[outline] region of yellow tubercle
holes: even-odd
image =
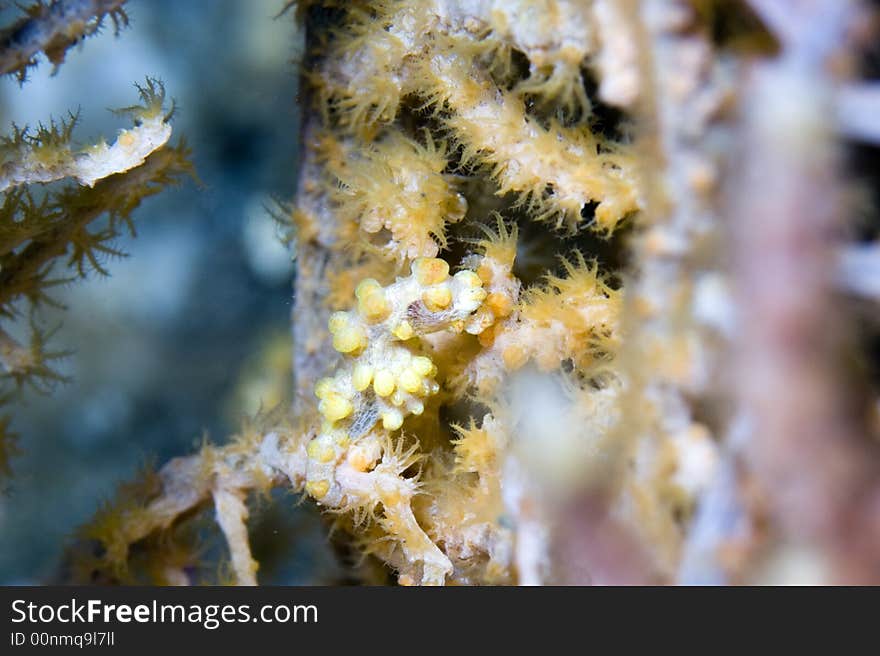
[[[340,311],[338,312],[334,312],[330,317],[328,321],[328,329],[331,334],[335,334],[341,330],[345,326],[349,323],[349,315],[345,312]]]
[[[449,274],[449,265],[445,260],[438,258],[418,258],[413,261],[411,269],[420,285],[425,286],[435,285],[445,281]]]
[[[317,398],[322,399],[333,393],[334,382],[332,378],[323,378],[318,380],[315,386],[315,394]]]
[[[421,394],[423,391],[423,378],[413,369],[406,369],[401,374],[398,380],[400,387],[405,391],[412,394]]]
[[[326,480],[321,480],[319,481],[308,481],[305,486],[305,489],[307,493],[316,499],[321,499],[328,493],[330,486],[330,482]]]
[[[387,317],[390,308],[382,293],[379,292],[368,296],[358,301],[358,312],[366,319],[372,322],[379,321]]]
[[[368,342],[366,333],[362,327],[351,324],[347,324],[333,335],[333,348],[340,353],[353,353],[366,347]]]
[[[373,369],[370,365],[362,363],[356,363],[353,368],[352,373],[352,384],[356,391],[362,392],[368,388],[373,378]]]
[[[373,382],[373,387],[376,394],[381,397],[386,397],[392,394],[396,385],[393,373],[388,370],[383,369],[376,372]]]
[[[487,295],[486,291],[480,287],[474,287],[466,290],[462,293],[462,299],[464,302],[474,306],[479,306],[479,304],[483,302]]]
[[[328,421],[333,422],[341,420],[350,415],[353,411],[353,404],[346,398],[338,394],[330,394],[321,400],[319,404],[319,411]]]
[[[373,278],[366,278],[358,284],[355,290],[355,295],[357,299],[360,299],[379,291],[382,291],[382,287],[380,283]]]
[[[504,318],[510,315],[513,309],[513,302],[507,295],[495,292],[497,293],[489,293],[485,301],[486,306],[490,309],[495,316],[500,318]]]
[[[417,356],[412,359],[411,364],[412,369],[419,375],[425,377],[436,373],[436,368],[430,358],[423,356]]]
[[[331,462],[336,457],[336,453],[334,449],[319,438],[315,438],[307,445],[307,454],[311,459],[324,464]]]
[[[387,430],[396,430],[401,427],[404,419],[403,415],[399,410],[393,409],[382,414],[382,419],[383,427]]]
[[[446,286],[440,286],[436,287],[431,287],[422,294],[422,300],[427,309],[433,312],[438,312],[447,309],[452,301],[452,294],[450,289]]]
[[[478,340],[481,346],[487,348],[491,347],[495,340],[495,332],[492,327],[491,327],[478,334]]]
[[[402,320],[392,331],[393,335],[402,341],[410,340],[415,334],[411,324],[406,320]]]
[[[369,278],[362,281],[355,290],[355,295],[358,302],[358,311],[363,317],[369,321],[378,321],[387,317],[390,308],[385,296],[384,291],[380,284],[375,279]]]
[[[482,287],[483,282],[479,275],[469,270],[464,270],[456,273],[454,278],[462,283],[467,287],[473,288]]]

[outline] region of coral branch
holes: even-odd
[[[184,148],[155,150],[147,159],[145,163],[127,172],[111,176],[99,182],[94,187],[64,191],[41,220],[47,225],[21,252],[8,252],[3,257],[0,275],[0,306],[5,307],[20,295],[39,300],[39,291],[47,274],[47,266],[60,256],[69,255],[69,262],[82,275],[90,264],[101,271],[96,254],[105,248],[100,244],[116,232],[90,234],[86,228],[101,215],[108,214],[113,222],[125,223],[143,199],[156,193],[183,174],[191,171]]]
[[[560,225],[565,221],[571,228],[580,222],[584,208],[595,201],[596,228],[609,234],[624,217],[638,209],[634,178],[630,174],[631,163],[620,149],[600,139],[584,128],[568,128],[553,123],[547,129],[527,115],[522,101],[511,94],[498,90],[461,56],[451,51],[434,53],[423,65],[427,84],[425,95],[434,102],[451,109],[452,115],[444,121],[460,145],[464,146],[464,160],[481,162],[490,167],[499,187],[499,193],[516,192],[533,207],[538,220],[555,220]]]
[[[28,68],[35,65],[37,55],[42,51],[49,61],[57,67],[64,61],[67,51],[83,39],[97,32],[107,16],[111,18],[117,31],[129,22],[122,6],[126,0],[51,0],[48,4],[40,0],[26,9],[27,15],[0,32],[0,74],[14,74],[23,82]]]
[[[257,565],[251,556],[245,523],[249,512],[243,501],[248,490],[263,491],[284,483],[297,491],[304,485],[305,455],[299,434],[287,424],[280,424],[270,415],[260,418],[223,447],[206,446],[196,455],[172,460],[160,470],[156,484],[134,494],[125,494],[102,510],[91,523],[81,529],[80,536],[99,542],[103,555],[92,567],[110,572],[122,580],[130,580],[137,573],[130,571],[131,547],[155,533],[166,533],[200,507],[213,499],[216,519],[227,540],[236,581],[241,585],[255,585]],[[263,425],[274,426],[271,430],[263,429]]]
[[[249,514],[247,507],[244,502],[245,493],[240,490],[230,490],[219,486],[212,493],[217,521],[225,536],[230,551],[233,569],[239,585],[257,585],[256,574],[258,565],[251,555],[246,524],[245,522]]]
[[[164,88],[160,82],[148,78],[147,87],[139,88],[144,105],[123,110],[132,115],[136,123],[135,127],[120,131],[115,142],[109,146],[104,143],[99,143],[75,153],[69,149],[69,139],[74,120],[60,128],[42,129],[32,136],[25,130],[21,130],[3,146],[3,163],[0,167],[0,193],[22,184],[45,183],[74,177],[80,184],[93,187],[97,181],[141,165],[149,155],[166,144],[171,137],[172,129],[167,121],[170,116],[164,109]]]
[[[626,148],[595,136],[587,126],[565,127],[552,122],[548,128],[527,114],[523,95],[560,88],[559,76],[576,76],[576,82],[562,83],[560,87],[579,90],[573,94],[585,105],[579,66],[591,49],[581,31],[578,38],[568,38],[569,31],[586,22],[585,17],[556,23],[549,17],[527,27],[514,27],[510,6],[492,13],[500,39],[523,47],[533,60],[532,78],[512,93],[496,87],[479,64],[481,56],[492,50],[492,46],[475,46],[472,36],[492,29],[482,26],[471,11],[454,3],[438,7],[433,21],[431,12],[415,11],[405,3],[388,3],[377,16],[356,12],[327,78],[315,81],[333,106],[339,110],[341,124],[364,134],[376,131],[370,124],[390,122],[396,115],[401,97],[409,92],[421,95],[435,105],[437,113],[451,112],[444,120],[456,142],[464,148],[463,159],[488,166],[499,185],[499,193],[515,192],[535,210],[536,218],[577,227],[587,206],[595,202],[595,227],[609,234],[625,216],[638,210],[640,203]],[[575,3],[554,3],[550,15],[559,18],[580,12]],[[541,73],[549,60],[557,64],[552,73]]]
[[[790,23],[804,26],[804,31],[786,35],[793,42],[779,61],[754,66],[748,78],[749,107],[744,113],[742,147],[729,216],[737,218],[735,250],[737,285],[743,316],[737,351],[738,393],[751,427],[747,456],[767,496],[781,543],[813,550],[832,581],[877,583],[880,570],[880,486],[880,453],[859,424],[851,396],[845,394],[840,359],[845,337],[841,312],[834,296],[836,233],[842,203],[833,126],[828,123],[835,81],[824,66],[846,42],[845,34],[855,15],[850,2],[817,2],[800,5]],[[755,193],[760,188],[773,193]]]

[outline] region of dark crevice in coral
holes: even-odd
[[[708,32],[713,43],[720,49],[738,53],[768,56],[776,55],[780,49],[780,43],[762,21],[743,0],[692,0],[692,4],[696,12],[699,25]]]
[[[428,133],[437,145],[449,140],[444,135],[442,124],[433,108],[426,108],[424,99],[416,95],[409,94],[402,97],[398,106],[397,113],[394,123],[394,127],[400,130],[412,139],[422,144],[426,144]]]
[[[629,141],[628,128],[630,120],[628,114],[621,109],[600,101],[598,94],[599,82],[588,70],[582,68],[582,77],[586,93],[591,105],[591,112],[589,118],[590,127],[593,132],[612,142]]]
[[[371,554],[365,554],[362,548],[355,544],[353,537],[349,532],[335,529],[334,524],[337,518],[330,515],[324,515],[323,520],[325,528],[329,533],[329,543],[335,559],[340,565],[341,571],[333,584],[339,586],[388,585],[393,584],[395,578],[391,569]]]
[[[474,251],[475,243],[485,237],[480,225],[494,230],[495,216],[501,216],[505,222],[517,225],[519,232],[517,257],[514,266],[514,273],[526,286],[540,282],[545,273],[565,274],[561,258],[578,252],[588,260],[597,260],[601,270],[610,276],[609,281],[616,287],[619,283],[617,275],[626,268],[629,255],[626,243],[633,228],[633,221],[625,221],[610,238],[600,234],[590,227],[595,205],[585,207],[582,213],[582,224],[574,234],[549,222],[536,222],[515,194],[496,195],[497,187],[491,180],[477,176],[461,176],[459,180],[459,190],[468,200],[468,211],[464,220],[448,227],[448,246],[443,256],[451,262],[458,262]]]
[[[876,210],[880,205],[880,148],[869,144],[859,143],[848,143],[844,151],[850,182],[850,201],[853,218],[846,227],[850,238],[862,242],[873,242],[880,238],[880,216]]]
[[[530,63],[527,56],[521,51],[514,48],[509,48],[509,54],[503,64],[498,63],[493,67],[488,70],[494,83],[499,87],[507,91],[511,91],[515,86],[529,77],[530,71]]]

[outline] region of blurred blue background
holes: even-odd
[[[296,59],[303,46],[292,11],[274,20],[283,0],[131,0],[125,5],[132,24],[115,38],[111,27],[72,51],[56,75],[44,60],[21,88],[13,78],[0,81],[0,118],[6,131],[10,123],[33,124],[80,109],[82,117],[74,136],[83,145],[105,136],[109,142],[126,122],[106,109],[133,104],[138,98],[133,84],[151,75],[160,78],[177,104],[173,141],[186,136],[202,186],[190,182],[147,200],[135,215],[138,236],[118,243],[130,257],[109,262],[110,278],[95,277],[57,291],[67,311],[47,314],[49,324],[63,323],[51,346],[75,351],[59,368],[73,380],[44,397],[31,395],[13,411],[22,455],[13,462],[14,476],[0,496],[0,584],[52,581],[71,531],[91,516],[100,501],[111,496],[116,483],[131,478],[145,462],[159,463],[190,451],[205,433],[219,440],[237,428],[241,415],[282,400],[288,376],[292,262],[266,206],[274,198],[290,199],[294,191],[298,124]],[[314,543],[324,540],[316,513],[302,510],[276,520],[300,536],[285,554],[290,564],[270,572],[275,583],[318,583],[312,559],[329,550]],[[4,26],[16,18],[17,9],[1,12]]]

